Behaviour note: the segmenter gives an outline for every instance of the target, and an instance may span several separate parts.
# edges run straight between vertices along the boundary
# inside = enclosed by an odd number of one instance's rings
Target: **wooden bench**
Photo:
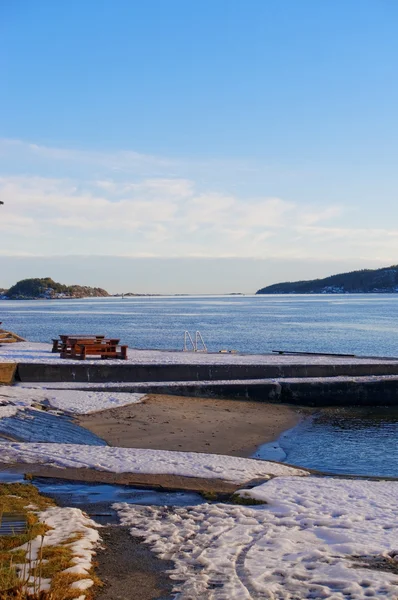
[[[104,340],[100,343],[78,344],[78,348],[80,349],[80,354],[75,355],[77,359],[85,360],[87,356],[97,356],[102,359],[113,358],[127,360],[127,350],[128,346],[124,345],[118,346],[110,341]]]

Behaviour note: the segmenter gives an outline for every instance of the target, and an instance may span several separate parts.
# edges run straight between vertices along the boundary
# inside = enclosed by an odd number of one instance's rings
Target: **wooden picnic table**
[[[60,333],[59,338],[64,342],[65,342],[70,338],[77,339],[75,338],[84,339],[91,339],[89,338],[98,339],[104,339],[105,335],[82,334],[69,334],[65,335]]]
[[[127,359],[127,345],[122,345],[118,351],[119,339],[115,338],[94,337],[88,338],[75,337],[69,336],[66,341],[61,350],[60,358],[82,359],[84,361],[87,355],[96,356],[99,358],[116,358]]]
[[[61,352],[68,347],[68,340],[71,339],[76,340],[74,339],[85,340],[98,340],[106,338],[104,335],[80,334],[72,334],[74,335],[68,334],[69,335],[62,334],[56,339],[52,339],[53,345],[52,349],[52,353]]]

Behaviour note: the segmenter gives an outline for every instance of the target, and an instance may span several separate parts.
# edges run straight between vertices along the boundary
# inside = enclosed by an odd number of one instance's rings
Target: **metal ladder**
[[[183,351],[186,352],[190,351],[197,352],[208,352],[207,347],[199,330],[195,332],[195,339],[193,339],[189,331],[184,331],[184,346]]]

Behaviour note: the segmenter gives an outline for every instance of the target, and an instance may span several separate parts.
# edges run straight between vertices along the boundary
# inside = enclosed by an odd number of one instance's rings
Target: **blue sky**
[[[155,0],[51,1],[3,0],[0,4],[0,66],[3,80],[0,98],[0,198],[5,202],[0,211],[0,287],[10,285],[19,277],[51,276],[66,283],[88,283],[119,291],[156,292],[205,292],[254,291],[266,284],[282,280],[322,276],[350,269],[398,263],[397,184],[398,119],[397,41],[398,5],[395,0]]]

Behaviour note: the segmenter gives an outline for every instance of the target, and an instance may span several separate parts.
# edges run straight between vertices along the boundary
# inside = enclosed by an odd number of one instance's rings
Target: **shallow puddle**
[[[89,514],[89,516],[102,525],[114,524],[118,523],[117,513],[112,509],[112,504],[122,502],[130,504],[150,506],[193,506],[206,503],[201,495],[193,492],[175,491],[170,492],[144,489],[126,485],[87,483],[76,481],[61,480],[41,477],[35,477],[31,480],[25,480],[23,474],[8,470],[0,472],[0,483],[31,483],[37,487],[41,493],[54,499],[58,505],[80,508]]]
[[[77,506],[86,504],[125,502],[129,504],[167,506],[186,506],[200,504],[204,502],[203,498],[198,494],[191,492],[172,492],[141,489],[131,486],[88,483],[72,481],[61,481],[53,479],[41,478],[34,478],[33,484],[38,487],[42,494],[55,498],[60,504],[71,506]]]
[[[17,513],[2,513],[0,516],[0,536],[14,535],[26,532],[27,524],[25,515]]]
[[[23,479],[23,474],[9,470],[4,471],[0,472],[0,483],[21,483],[25,482],[24,477]]]

